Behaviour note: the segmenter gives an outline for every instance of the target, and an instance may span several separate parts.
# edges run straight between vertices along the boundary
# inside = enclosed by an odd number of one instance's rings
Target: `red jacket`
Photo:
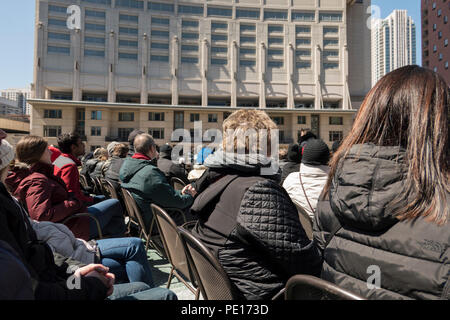
[[[93,198],[83,194],[79,180],[79,173],[78,166],[81,166],[81,162],[76,158],[70,154],[63,153],[53,162],[54,168],[54,175],[60,178],[64,181],[68,191],[74,193],[76,197],[82,201],[87,202],[88,205],[93,203]]]
[[[57,223],[76,213],[82,212],[86,212],[85,206],[76,198],[70,196],[66,189],[64,182],[53,174],[53,166],[42,163],[38,163],[29,168],[15,168],[11,174],[7,178],[6,183],[16,198],[27,208],[31,218],[38,221],[49,221]],[[84,217],[71,220],[67,225],[77,238],[81,238],[85,240],[89,240],[89,218]]]

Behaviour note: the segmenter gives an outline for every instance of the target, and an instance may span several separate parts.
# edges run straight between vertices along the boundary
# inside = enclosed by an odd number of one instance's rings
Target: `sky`
[[[0,0],[0,89],[15,88],[24,88],[30,85],[33,80],[33,61],[34,39],[35,0]],[[372,5],[376,5],[380,7],[381,11],[381,18],[385,18],[395,9],[406,9],[416,23],[416,33],[418,38],[417,49],[417,63],[421,65],[420,39],[421,35],[420,0],[372,0]]]

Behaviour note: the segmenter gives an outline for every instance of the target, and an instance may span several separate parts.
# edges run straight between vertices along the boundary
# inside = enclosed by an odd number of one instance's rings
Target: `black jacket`
[[[300,223],[297,211],[285,190],[278,185],[279,178],[259,176],[259,174],[229,169],[225,170],[209,168],[195,186],[201,191],[191,208],[191,212],[200,218],[193,232],[218,258],[242,299],[270,299],[283,288],[290,276],[301,273],[318,275],[320,266],[319,254],[311,241],[309,241]]]
[[[92,277],[81,277],[80,289],[68,289],[66,280],[73,274],[68,272],[69,266],[75,266],[82,267],[83,265],[77,262],[52,253],[51,249],[45,243],[38,241],[35,233],[28,220],[26,213],[13,199],[8,193],[4,185],[0,183],[0,230],[0,240],[5,242],[12,247],[19,256],[21,262],[26,266],[34,285],[34,296],[36,300],[98,300],[106,298],[107,289],[100,280]]]
[[[391,201],[401,193],[406,174],[405,159],[405,152],[397,147],[379,147],[369,144],[353,146],[346,159],[341,161],[335,175],[328,195],[322,195],[318,202],[314,230],[314,238],[323,255],[322,278],[338,285],[368,299],[450,299],[450,228],[448,223],[440,227],[421,218],[411,221],[400,221],[393,216],[394,206]],[[377,267],[380,272],[380,289],[368,289],[367,280],[373,286]],[[398,206],[406,205],[403,200]]]
[[[176,177],[182,180],[185,184],[189,184],[189,180],[187,178],[187,173],[185,169],[179,164],[173,163],[171,159],[166,157],[160,157],[157,162],[157,167],[164,173],[167,178],[167,179],[170,183],[171,178]]]

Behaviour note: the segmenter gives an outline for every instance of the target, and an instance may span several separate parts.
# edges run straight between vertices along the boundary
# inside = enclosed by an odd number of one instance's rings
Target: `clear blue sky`
[[[33,80],[33,60],[35,0],[0,0],[0,39],[1,43],[0,50],[0,89],[13,88],[20,88],[28,86]],[[421,64],[420,39],[421,31],[420,8],[420,0],[372,0],[372,5],[378,5],[381,9],[381,18],[385,18],[388,15],[395,9],[406,9],[416,23],[418,40],[417,47],[417,61],[419,65]]]

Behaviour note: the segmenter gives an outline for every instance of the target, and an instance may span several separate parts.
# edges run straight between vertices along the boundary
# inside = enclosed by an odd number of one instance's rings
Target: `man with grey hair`
[[[192,204],[196,192],[193,190],[186,194],[182,194],[174,189],[168,182],[163,172],[158,169],[152,162],[158,155],[155,142],[151,135],[147,134],[140,134],[134,140],[135,153],[132,157],[125,160],[120,170],[120,174],[121,186],[130,191],[142,213],[146,227],[150,226],[153,216],[150,205],[153,203],[163,208],[174,208],[183,210],[189,208]],[[183,223],[181,216],[173,214],[169,211],[176,223]]]

